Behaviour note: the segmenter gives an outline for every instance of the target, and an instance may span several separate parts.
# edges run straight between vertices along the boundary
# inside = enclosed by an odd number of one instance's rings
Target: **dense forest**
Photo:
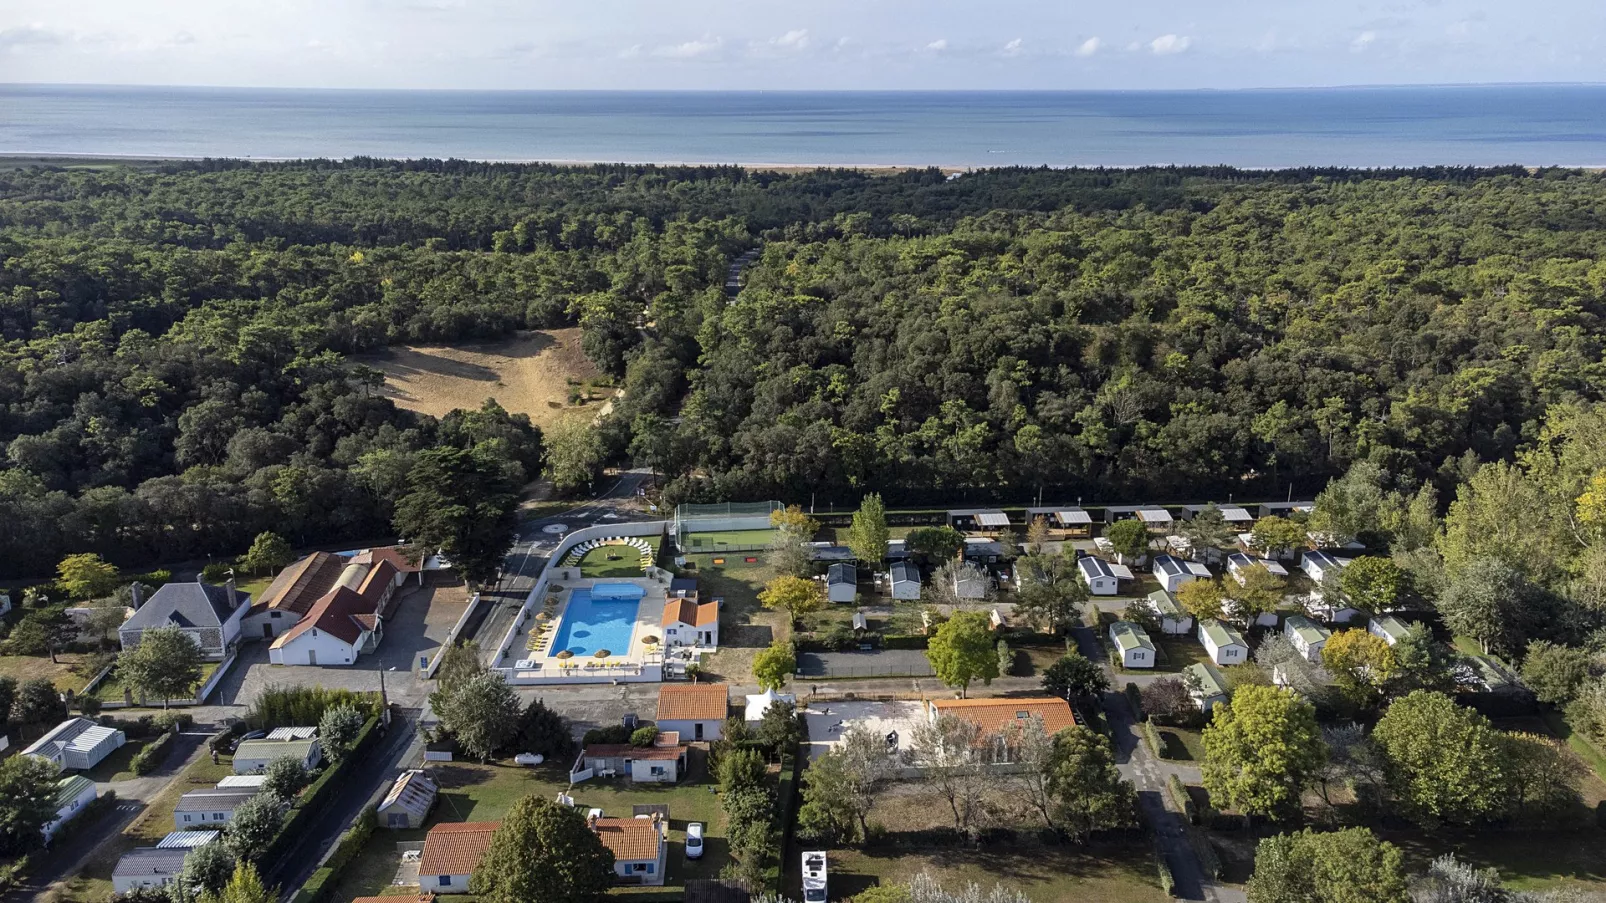
[[[399,410],[373,391],[379,374],[346,356],[392,343],[481,339],[520,329],[580,324],[586,352],[627,392],[602,430],[606,453],[663,471],[667,500],[778,498],[850,502],[872,487],[894,502],[1081,497],[1091,501],[1284,494],[1291,480],[1310,491],[1362,461],[1378,466],[1398,492],[1435,484],[1446,500],[1478,464],[1532,451],[1549,411],[1596,404],[1606,388],[1600,317],[1606,282],[1606,175],[1565,170],[1241,171],[1226,169],[1065,170],[768,173],[724,167],[566,167],[362,159],[269,164],[212,161],[145,168],[0,170],[0,576],[45,572],[64,551],[93,550],[126,565],[237,552],[262,528],[304,544],[385,533],[418,454],[439,447],[481,449],[532,477],[542,461],[542,437],[526,420],[493,407],[436,420]],[[730,259],[763,248],[735,299],[722,290]]]

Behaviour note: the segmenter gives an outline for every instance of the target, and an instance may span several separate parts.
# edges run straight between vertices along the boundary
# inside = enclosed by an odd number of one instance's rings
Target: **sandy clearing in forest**
[[[605,389],[594,389],[586,405],[568,405],[571,378],[589,384],[601,375],[581,349],[581,330],[577,328],[523,332],[503,340],[448,346],[395,346],[380,354],[365,356],[363,362],[382,370],[387,378],[384,393],[400,407],[439,417],[455,409],[477,409],[488,398],[493,398],[511,412],[528,414],[537,425],[547,425],[565,413],[595,407],[610,393]]]

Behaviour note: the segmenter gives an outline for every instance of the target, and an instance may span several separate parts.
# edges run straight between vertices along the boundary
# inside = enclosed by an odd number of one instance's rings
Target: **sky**
[[[0,5],[0,82],[375,88],[776,90],[1149,89],[1518,82],[1606,82],[1606,2],[1597,0],[1101,0],[609,0],[5,0]]]

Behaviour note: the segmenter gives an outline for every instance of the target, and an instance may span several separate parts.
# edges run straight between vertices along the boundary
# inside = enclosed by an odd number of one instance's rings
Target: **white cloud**
[[[1081,43],[1075,51],[1078,56],[1087,57],[1094,55],[1102,48],[1102,40],[1098,36],[1093,36]]]
[[[805,49],[809,44],[809,33],[807,29],[794,29],[769,42],[778,47],[798,50]]]
[[[618,58],[623,59],[633,59],[641,56],[644,49],[642,44],[636,44],[619,51]]]
[[[1367,30],[1362,32],[1351,42],[1350,49],[1354,52],[1363,52],[1369,48],[1377,39],[1378,36],[1376,31]]]
[[[1022,53],[1023,39],[1017,38],[1006,43],[1003,48],[1003,54],[1007,56],[1017,56]]]
[[[949,47],[948,42],[945,38],[933,41],[926,45],[924,49],[929,52],[940,52],[944,51]]]
[[[38,23],[27,25],[0,29],[0,49],[11,49],[29,45],[53,45],[65,43],[71,39],[71,34],[50,28]]]
[[[1151,51],[1157,55],[1165,55],[1178,54],[1186,51],[1191,45],[1191,38],[1174,34],[1165,34],[1154,39],[1149,45]]]
[[[719,36],[704,36],[703,38],[674,45],[661,46],[652,51],[653,56],[675,59],[691,59],[706,56],[719,50],[722,46],[723,42]]]

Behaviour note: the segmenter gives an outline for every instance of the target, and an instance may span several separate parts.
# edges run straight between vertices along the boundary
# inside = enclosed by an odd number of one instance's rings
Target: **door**
[[[263,629],[263,634],[264,638],[272,638],[274,635],[271,623],[265,623],[262,625]]]
[[[696,722],[694,726],[694,739],[699,741],[703,739],[704,735],[704,726],[702,722]]]
[[[317,665],[316,656],[316,651],[309,649],[308,652],[308,658],[307,665]]]

